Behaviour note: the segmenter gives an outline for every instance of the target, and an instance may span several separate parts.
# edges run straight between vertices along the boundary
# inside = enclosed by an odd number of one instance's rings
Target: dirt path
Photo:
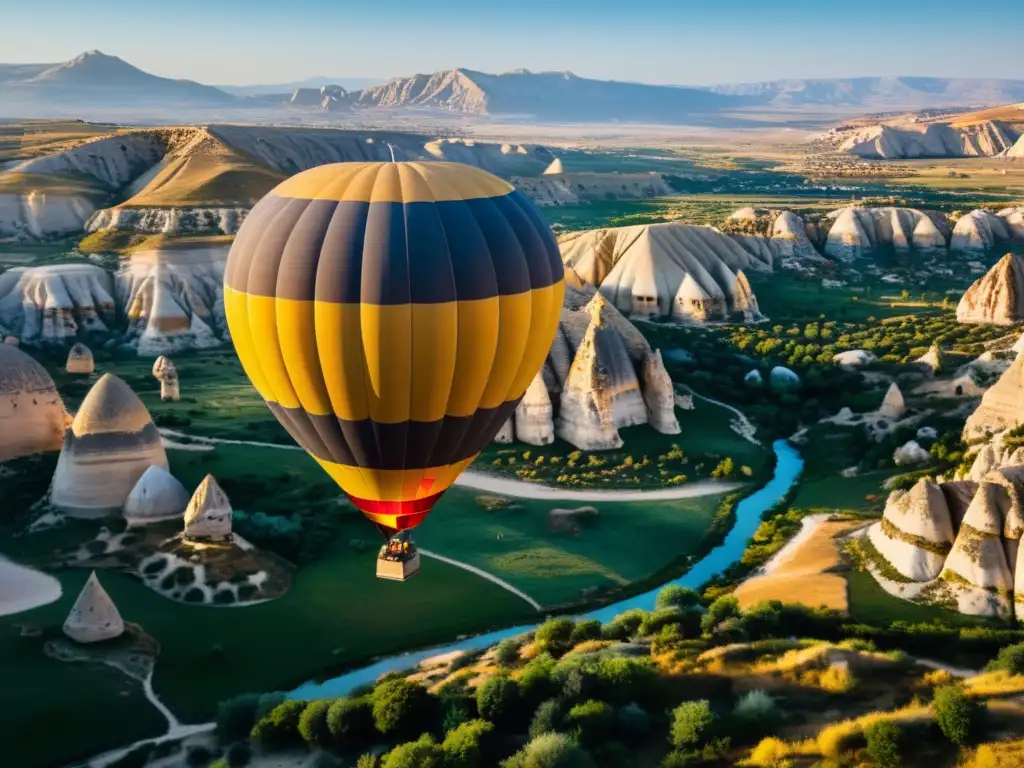
[[[721,401],[701,395],[697,393],[689,387],[685,385],[678,385],[694,398],[719,406],[733,413],[737,418],[731,425],[736,433],[741,437],[754,445],[763,446],[761,442],[754,437],[756,433],[756,428],[749,420],[744,413],[737,408]]]
[[[504,589],[528,602],[536,611],[543,611],[543,606],[530,596],[493,574],[474,566],[421,548],[418,552],[423,556],[438,560],[473,573],[496,584]]]

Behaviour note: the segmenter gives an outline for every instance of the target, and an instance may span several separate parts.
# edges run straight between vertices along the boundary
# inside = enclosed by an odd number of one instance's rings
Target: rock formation
[[[522,442],[538,446],[550,444],[554,441],[553,411],[551,399],[541,373],[538,373],[531,382],[523,398],[516,408],[514,417],[516,437]]]
[[[944,364],[944,356],[941,349],[938,344],[933,342],[926,353],[922,356],[913,361],[927,367],[932,374],[940,372]]]
[[[809,263],[822,262],[823,258],[810,241],[804,221],[793,211],[746,208],[737,209],[728,217],[725,227],[727,233],[754,256],[770,265],[778,265],[784,267],[797,267]]]
[[[213,476],[208,474],[197,488],[189,501],[184,513],[184,535],[188,540],[221,542],[232,540],[232,511],[228,498]]]
[[[32,453],[59,450],[63,439],[65,421],[63,404],[52,379],[43,366],[14,345],[0,345],[0,462]]]
[[[90,575],[74,604],[63,626],[63,633],[76,642],[86,644],[99,642],[116,638],[123,634],[125,629],[124,623],[117,608],[93,571]]]
[[[670,377],[665,369],[660,350],[652,350],[645,354],[642,372],[642,389],[648,415],[648,422],[661,434],[679,434],[681,430],[675,415],[675,391]]]
[[[161,388],[161,400],[166,402],[169,401],[178,401],[180,398],[180,393],[178,375],[175,367],[172,361],[165,356],[161,356],[156,359],[153,368],[153,376],[160,382]]]
[[[93,355],[91,351],[85,344],[79,343],[75,343],[69,351],[66,363],[66,371],[70,374],[91,374],[95,371],[95,367]]]
[[[761,315],[743,270],[766,271],[771,265],[756,258],[727,236],[712,228],[668,223],[592,230],[567,235],[560,239],[563,261],[584,283],[595,286],[620,312],[641,317],[656,316],[697,323],[709,320],[758,319]]]
[[[801,388],[801,382],[799,376],[791,370],[782,366],[776,366],[771,371],[769,375],[769,380],[772,390],[779,392],[792,391]]]
[[[1009,325],[1024,320],[1024,256],[1008,253],[983,277],[974,282],[961,299],[957,308],[957,321],[967,323],[987,323]]]
[[[951,250],[969,252],[983,252],[1013,238],[1016,232],[1007,219],[1000,215],[979,208],[963,216],[957,222],[953,231],[950,244]],[[1007,209],[1008,212],[1017,209]]]
[[[954,540],[954,530],[946,498],[938,485],[922,477],[909,492],[894,491],[887,500],[882,520],[869,529],[869,538],[878,551],[903,577],[916,581],[929,581],[939,576]]]
[[[544,170],[543,175],[547,175],[564,174],[564,169],[561,159],[556,157],[546,169]]]
[[[748,387],[755,388],[760,388],[763,384],[763,378],[759,370],[755,369],[751,369],[744,377],[744,382]]]
[[[167,469],[167,459],[159,434],[142,402],[124,381],[110,374],[104,374],[85,397],[70,427],[65,433],[51,488],[50,501],[60,509],[74,516],[95,517],[120,511],[142,474],[152,465]]]
[[[555,425],[556,435],[584,450],[617,449],[623,445],[618,428],[645,423],[647,419],[646,407],[632,362],[620,335],[605,320],[600,301],[592,301],[590,307],[591,322],[576,353],[562,392],[559,415]]]
[[[857,206],[840,209],[829,214],[829,218],[834,220],[828,234],[824,249],[827,256],[842,260],[849,260],[868,255],[885,246],[900,250],[911,250],[929,251],[945,249],[947,239],[932,217],[918,210],[902,208],[874,208]]]
[[[210,244],[206,246],[166,244],[159,248],[133,253],[117,274],[117,293],[130,325],[129,340],[135,344],[139,355],[154,356],[180,350],[219,346],[228,336],[223,310],[223,275],[228,249],[225,244]]]
[[[539,206],[569,205],[598,200],[638,200],[670,195],[674,192],[660,173],[635,173],[629,174],[586,172],[574,173],[549,173],[536,177],[513,177],[510,182],[534,203]]]
[[[890,419],[896,421],[902,418],[906,412],[906,408],[902,392],[897,384],[893,382],[887,391],[878,412],[883,418]]]
[[[963,441],[968,442],[1012,428],[1024,423],[1024,357],[1018,357],[994,385],[985,392],[979,405],[966,421],[963,432]]]
[[[73,339],[82,331],[103,333],[116,321],[113,283],[110,275],[99,266],[88,264],[61,264],[28,268],[14,268],[0,275],[0,324],[15,334],[27,345],[49,342],[61,343]]]
[[[914,466],[926,463],[930,461],[930,454],[918,443],[914,440],[910,440],[895,450],[893,456],[893,460],[896,466]]]
[[[834,355],[833,362],[843,367],[850,368],[857,368],[874,362],[878,359],[875,354],[869,351],[861,349],[849,350]]]
[[[510,416],[503,424],[493,439],[494,442],[500,444],[509,444],[515,441],[514,418]]]
[[[957,157],[994,157],[1009,150],[1017,139],[1018,131],[1001,120],[976,120],[963,122],[931,122],[927,123],[907,122],[864,126],[838,134],[840,151],[866,158],[895,159]]]
[[[183,485],[163,467],[155,465],[146,469],[128,496],[124,506],[124,515],[130,524],[142,524],[165,519],[175,518],[182,515],[189,502],[189,494]]]

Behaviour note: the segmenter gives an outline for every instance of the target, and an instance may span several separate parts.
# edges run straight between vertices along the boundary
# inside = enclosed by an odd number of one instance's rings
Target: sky
[[[1024,78],[1024,3],[1005,3],[976,20],[962,0],[861,0],[855,3],[827,0],[405,0],[122,0],[0,0],[0,62],[58,62],[93,48],[120,57],[153,74],[224,85],[285,82],[315,76],[388,78],[457,67],[496,72],[518,69],[572,71],[581,76],[652,83],[701,84],[793,78],[903,75]]]

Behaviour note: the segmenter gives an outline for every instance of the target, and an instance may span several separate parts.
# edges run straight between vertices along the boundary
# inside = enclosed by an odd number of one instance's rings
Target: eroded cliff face
[[[965,293],[957,307],[957,318],[959,322],[1010,325],[1024,319],[1024,257],[1014,254],[1006,254],[985,276],[976,281]]]
[[[895,159],[958,157],[995,157],[1012,149],[1021,136],[1018,126],[999,121],[991,120],[968,125],[953,125],[945,123],[867,126],[844,134],[837,145],[840,151],[866,158]]]
[[[977,409],[968,417],[963,430],[963,440],[969,443],[990,437],[1024,423],[1024,356],[1019,356],[1003,374],[995,384],[985,392]]]
[[[538,206],[568,205],[597,200],[639,200],[672,195],[673,191],[661,174],[575,173],[553,172],[549,170],[539,177],[513,177],[511,183]]]
[[[848,260],[865,256],[884,247],[902,250],[934,251],[946,248],[947,238],[934,219],[926,213],[915,209],[889,208],[849,207],[828,214],[833,223],[828,233],[824,248],[825,255],[835,259]]]
[[[43,343],[71,343],[81,332],[105,333],[116,324],[116,309],[113,280],[108,272],[96,265],[75,263],[27,268],[14,268],[0,275],[0,326],[27,345]]]
[[[982,209],[974,210],[963,216],[958,220],[953,231],[950,243],[951,250],[972,253],[981,253],[999,246],[1009,241],[1024,239],[1024,207],[1006,208],[996,213]]]

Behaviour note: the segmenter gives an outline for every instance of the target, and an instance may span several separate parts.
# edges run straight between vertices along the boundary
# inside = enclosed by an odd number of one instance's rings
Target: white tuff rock
[[[930,462],[930,454],[913,439],[896,449],[893,455],[893,460],[896,466],[914,466]]]
[[[906,408],[903,396],[901,391],[897,384],[893,381],[887,391],[878,412],[881,417],[895,421],[901,419],[906,412]]]
[[[843,367],[850,368],[855,368],[870,364],[877,360],[876,355],[869,351],[861,349],[849,350],[834,355],[833,362]]]
[[[183,485],[162,466],[150,466],[141,476],[125,502],[124,515],[130,524],[143,524],[159,520],[174,518],[182,515],[189,501],[189,494]]]
[[[538,373],[531,382],[523,398],[517,406],[514,415],[516,437],[522,442],[537,446],[548,445],[554,441],[553,409],[550,397],[541,373]]]
[[[4,344],[0,346],[0,462],[32,453],[59,450],[63,440],[65,419],[64,406],[52,379],[44,367],[16,346]]]
[[[85,344],[79,343],[75,343],[69,351],[66,363],[66,372],[70,374],[92,374],[95,370],[94,358],[92,352]]]
[[[1018,357],[993,386],[985,392],[977,409],[968,418],[963,429],[963,437],[966,442],[1015,427],[1024,422],[1024,357]]]
[[[973,283],[963,296],[957,307],[957,321],[965,323],[985,323],[1010,325],[1024,319],[1024,257],[1016,254],[1006,254],[990,269],[986,275]]]
[[[184,536],[191,540],[220,542],[232,540],[232,510],[229,500],[212,475],[208,474],[197,488],[189,501],[184,513]]]
[[[63,633],[76,642],[86,644],[99,642],[116,638],[124,633],[125,627],[119,611],[93,571],[90,575],[74,604],[63,626]]]

